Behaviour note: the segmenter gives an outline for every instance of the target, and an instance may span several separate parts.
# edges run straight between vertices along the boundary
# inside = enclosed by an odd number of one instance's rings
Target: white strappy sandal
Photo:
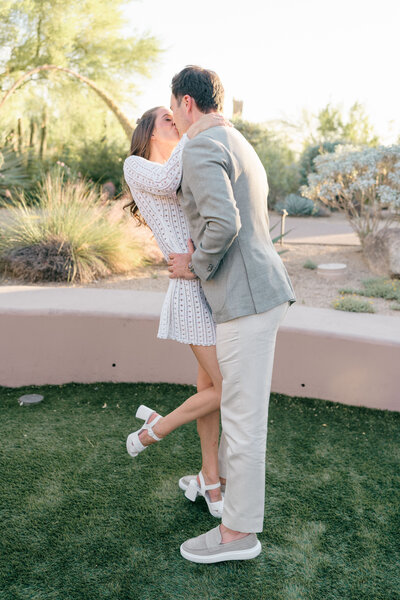
[[[155,441],[159,441],[163,438],[159,438],[154,432],[153,427],[162,417],[153,410],[144,405],[140,405],[136,413],[136,418],[145,420],[145,422],[141,429],[131,433],[127,438],[126,443],[127,452],[131,457],[135,457],[149,446],[143,446],[139,438],[139,434],[144,430],[147,430],[148,435],[152,437]],[[158,415],[148,424],[148,420],[154,412]]]
[[[198,495],[203,496],[207,503],[210,514],[215,517],[222,518],[224,499],[215,502],[211,502],[209,497],[208,490],[216,489],[221,487],[220,482],[214,484],[206,485],[204,479],[202,472],[200,471],[198,475],[200,482],[200,487],[196,478],[191,478],[188,483],[186,477],[181,478],[179,481],[179,487],[185,490],[185,497],[194,502]]]

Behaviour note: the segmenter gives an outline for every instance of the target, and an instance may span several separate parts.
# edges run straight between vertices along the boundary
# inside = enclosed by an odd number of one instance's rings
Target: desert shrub
[[[354,312],[374,313],[375,309],[370,301],[366,301],[347,296],[348,297],[342,297],[334,301],[332,305],[334,309],[343,311]]]
[[[122,184],[123,162],[128,153],[129,147],[128,141],[124,146],[120,143],[108,143],[104,141],[91,140],[76,148],[69,147],[60,155],[59,160],[67,165],[73,173],[78,174],[84,178],[100,184],[110,181],[115,185],[117,194],[121,192]]]
[[[311,145],[307,146],[303,151],[300,157],[299,161],[299,165],[300,185],[306,185],[308,180],[308,176],[310,173],[314,173],[316,169],[314,163],[314,159],[321,154],[332,153],[335,151],[336,146],[338,146],[341,142],[338,141],[334,142],[323,142],[319,144]]]
[[[84,181],[65,181],[63,174],[48,174],[40,186],[34,208],[28,206],[23,196],[19,197],[10,208],[11,217],[6,223],[0,224],[0,268],[8,275],[27,281],[53,281],[86,282],[115,273],[122,273],[130,270],[141,262],[141,251],[135,246],[127,222],[127,218],[121,213],[117,216],[111,214],[111,208],[108,203],[100,202],[98,189]]]
[[[394,280],[382,278],[372,278],[363,281],[363,289],[359,290],[357,293],[364,296],[382,298],[390,300],[398,300],[400,303],[400,282]]]
[[[308,259],[303,265],[303,269],[304,268],[308,269],[313,270],[317,269],[317,264],[312,261],[313,260]]]
[[[25,165],[25,157],[17,153],[12,149],[4,145],[0,150],[0,202],[3,203],[11,198],[12,190],[24,188],[28,185],[29,180]]]
[[[387,230],[400,214],[400,146],[354,149],[347,146],[338,146],[333,154],[324,154],[316,157],[314,163],[317,171],[308,175],[309,186],[302,186],[302,194],[306,197],[315,201],[319,199],[328,206],[343,211],[346,215],[351,225],[358,235],[362,244],[368,234],[375,234],[379,231]],[[390,209],[382,223],[382,209]]]
[[[287,195],[293,192],[296,192],[299,186],[299,173],[295,154],[284,137],[277,132],[267,128],[265,125],[253,123],[241,120],[235,120],[234,125],[250,143],[256,151],[267,173],[269,188],[268,203],[270,208],[273,208],[277,202],[282,202]]]
[[[312,216],[315,210],[315,206],[313,201],[307,198],[300,196],[296,194],[289,194],[285,199],[283,203],[278,203],[275,208],[279,213],[284,209],[286,210],[289,216]]]
[[[362,281],[363,287],[360,289],[353,289],[347,288],[339,290],[339,293],[343,295],[354,294],[361,296],[380,298],[391,300],[395,300],[400,302],[400,282],[391,279],[379,278],[372,278]]]

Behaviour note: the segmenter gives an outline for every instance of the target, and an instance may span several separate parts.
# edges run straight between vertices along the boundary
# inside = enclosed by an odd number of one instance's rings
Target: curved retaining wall
[[[77,288],[10,286],[0,288],[0,385],[10,387],[32,385],[106,381],[125,382],[165,382],[194,384],[196,380],[196,364],[189,346],[175,342],[156,339],[158,321],[164,293]],[[400,318],[365,314],[355,314],[293,305],[278,333],[272,391],[295,396],[314,397],[348,404],[400,411]]]

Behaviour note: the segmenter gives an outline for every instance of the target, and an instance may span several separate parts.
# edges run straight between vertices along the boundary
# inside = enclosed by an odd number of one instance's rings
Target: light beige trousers
[[[287,312],[288,303],[286,302],[266,312],[242,317],[217,325],[217,355],[223,379],[221,406],[222,431],[219,449],[219,462],[220,476],[226,478],[226,487],[222,523],[229,528],[238,531],[251,533],[261,532],[263,528],[265,489],[265,463],[268,410],[276,337],[279,326]]]

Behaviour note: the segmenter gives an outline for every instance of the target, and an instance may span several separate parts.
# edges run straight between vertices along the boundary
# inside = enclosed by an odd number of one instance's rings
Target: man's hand
[[[188,246],[189,252],[184,254],[180,253],[171,253],[169,256],[168,266],[168,270],[170,273],[169,278],[181,278],[189,280],[196,279],[196,275],[189,270],[188,266],[191,261],[192,255],[195,249],[192,241],[188,239]]]

